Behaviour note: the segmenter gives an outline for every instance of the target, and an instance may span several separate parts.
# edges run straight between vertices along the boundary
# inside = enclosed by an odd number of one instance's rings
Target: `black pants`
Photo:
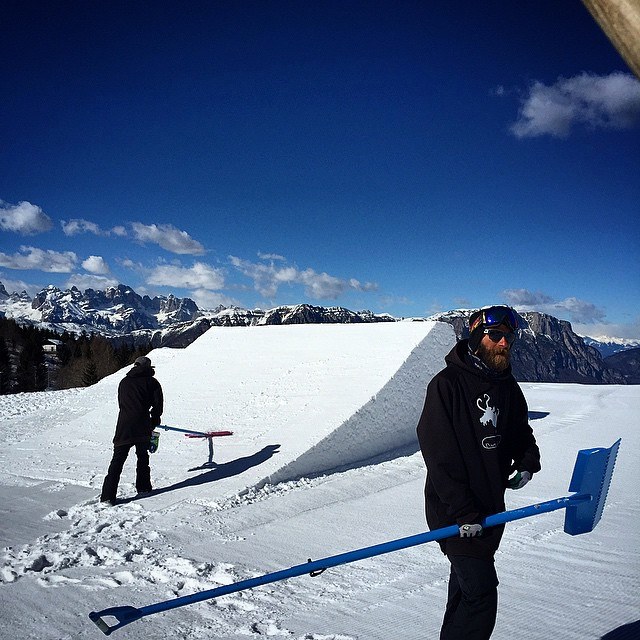
[[[451,566],[447,604],[440,636],[440,640],[489,640],[494,627],[497,613],[497,590],[498,580],[493,559],[481,559],[464,556],[448,556]]]
[[[133,444],[114,446],[114,453],[105,479],[102,486],[101,501],[115,501],[120,477],[127,457],[132,446],[134,445],[137,457],[136,476],[136,488],[138,492],[147,492],[152,490],[150,473],[148,443]]]

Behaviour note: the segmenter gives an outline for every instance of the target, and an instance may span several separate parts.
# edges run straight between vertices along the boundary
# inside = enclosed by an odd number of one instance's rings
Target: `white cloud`
[[[519,307],[534,307],[538,305],[547,305],[553,302],[553,298],[541,292],[532,292],[526,289],[508,289],[502,292],[510,306]]]
[[[127,236],[127,232],[124,226],[116,226],[108,230],[103,229],[97,224],[88,220],[80,218],[76,218],[68,221],[61,220],[61,226],[65,235],[70,236],[86,233],[91,233],[97,236],[109,236],[114,235],[119,237],[123,237]]]
[[[224,274],[222,270],[210,266],[204,263],[196,262],[192,267],[186,268],[179,265],[161,265],[154,268],[147,276],[147,284],[162,286],[168,286],[198,290],[203,290],[214,291],[222,289],[225,284]]]
[[[547,135],[566,139],[574,125],[581,124],[593,129],[598,128],[623,129],[632,127],[640,117],[640,82],[629,73],[615,72],[605,76],[599,76],[585,72],[572,78],[559,78],[554,85],[548,86],[538,80],[529,87],[528,93],[522,101],[518,119],[509,129],[518,138],[533,137]],[[497,95],[505,95],[503,89]]]
[[[272,253],[264,253],[258,252],[258,257],[263,260],[282,261],[282,262],[286,261],[286,258],[278,254]]]
[[[68,273],[72,272],[76,265],[78,258],[74,252],[58,252],[50,250],[42,250],[37,248],[26,246],[22,246],[19,253],[11,255],[5,254],[0,252],[0,265],[11,269],[32,270],[38,270],[51,273]]]
[[[43,289],[42,285],[27,283],[21,280],[15,280],[8,278],[0,271],[0,282],[4,285],[6,290],[9,294],[14,293],[20,293],[25,291],[32,297],[37,293]]]
[[[350,286],[349,282],[330,275],[324,272],[319,274],[312,269],[308,268],[299,274],[299,281],[304,284],[307,295],[315,299],[335,299],[341,295]]]
[[[349,281],[349,286],[355,290],[366,292],[370,292],[377,291],[378,287],[377,283],[368,282],[362,283],[358,280],[352,277]]]
[[[137,263],[129,258],[124,258],[124,259],[117,260],[122,267],[136,271],[143,272],[144,268],[141,263]]]
[[[265,298],[269,299],[275,297],[281,284],[299,284],[305,286],[305,294],[314,299],[335,299],[349,289],[354,289],[360,291],[376,291],[378,286],[374,283],[361,284],[357,279],[343,279],[324,273],[318,273],[310,268],[300,271],[297,267],[288,265],[276,266],[272,261],[268,264],[251,262],[231,255],[229,258],[232,265],[242,273],[253,281],[254,288]]]
[[[170,224],[166,224],[156,225],[157,224],[145,225],[135,221],[132,226],[136,240],[145,243],[155,243],[170,252],[177,254],[201,255],[205,253],[203,245],[189,236],[185,231],[181,231]]]
[[[53,224],[50,218],[43,211],[39,206],[23,201],[15,205],[11,205],[0,200],[0,229],[19,233],[23,235],[33,235],[48,231],[52,228]]]
[[[560,319],[568,319],[572,322],[587,323],[602,322],[606,316],[605,311],[594,304],[574,297],[569,297],[557,302],[552,297],[540,292],[531,292],[525,289],[510,289],[503,291],[503,295],[508,304],[520,311],[536,311],[549,314]]]
[[[605,338],[640,341],[640,317],[629,323],[574,323],[572,326],[574,331],[580,335],[587,336],[597,339],[607,339]]]
[[[568,314],[572,321],[577,322],[582,322],[591,323],[604,320],[606,316],[606,312],[592,303],[573,297],[569,297],[562,301],[554,303],[554,308],[561,310]]]
[[[107,232],[103,231],[97,224],[83,219],[73,219],[69,221],[61,220],[61,226],[65,235],[70,236],[76,235],[82,233],[92,233],[95,235],[107,235]]]
[[[214,292],[204,289],[196,289],[191,291],[189,296],[197,304],[200,309],[213,309],[221,305],[225,307],[238,306],[242,306],[239,301],[218,292]]]
[[[69,277],[66,283],[67,288],[74,286],[80,290],[83,291],[90,288],[96,290],[103,290],[109,287],[116,287],[120,282],[116,279],[98,275],[80,274],[76,273]]]
[[[108,265],[104,259],[100,256],[94,256],[92,255],[82,262],[82,267],[87,271],[94,274],[101,275],[107,274],[110,270]]]

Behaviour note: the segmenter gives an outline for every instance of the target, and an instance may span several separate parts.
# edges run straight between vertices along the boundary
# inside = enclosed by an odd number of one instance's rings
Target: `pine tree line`
[[[150,344],[141,347],[125,344],[115,345],[106,338],[98,334],[86,334],[76,335],[66,332],[59,334],[51,330],[19,325],[14,320],[0,317],[0,394],[61,389],[90,385],[132,363],[138,356],[147,354],[151,348]],[[55,351],[45,352],[46,344],[55,345]]]

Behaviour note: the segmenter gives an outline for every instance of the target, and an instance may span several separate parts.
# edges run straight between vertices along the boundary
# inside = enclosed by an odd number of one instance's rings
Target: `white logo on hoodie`
[[[484,394],[482,398],[477,398],[477,406],[482,411],[482,415],[480,418],[481,425],[486,427],[493,424],[494,431],[497,431],[498,421],[499,409],[490,405],[491,399],[488,394]],[[483,438],[482,445],[485,449],[494,449],[498,447],[502,437],[498,434],[496,434]]]
[[[487,426],[492,423],[495,430],[497,430],[498,422],[499,409],[491,406],[490,404],[491,400],[489,394],[484,394],[483,398],[477,398],[477,407],[483,412],[482,416],[480,417],[480,421],[483,426]]]

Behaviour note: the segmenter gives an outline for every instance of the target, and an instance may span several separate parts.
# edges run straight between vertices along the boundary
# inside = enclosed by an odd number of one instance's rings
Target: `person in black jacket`
[[[155,372],[149,357],[142,356],[136,359],[133,367],[120,382],[118,389],[118,397],[119,411],[114,439],[114,452],[102,489],[100,500],[115,506],[118,486],[123,467],[131,447],[135,446],[137,458],[136,477],[136,487],[139,494],[144,494],[152,491],[148,448],[153,428],[159,424],[163,409],[163,393],[159,381],[154,377]]]
[[[451,565],[447,604],[440,635],[440,640],[487,640],[493,631],[497,613],[497,576],[494,564],[494,555],[499,545],[505,525],[483,529],[480,523],[484,517],[505,510],[504,496],[506,488],[517,489],[523,487],[540,468],[540,454],[531,428],[528,423],[528,407],[523,394],[511,372],[510,352],[518,327],[518,315],[509,306],[494,306],[481,309],[469,317],[469,339],[460,340],[445,358],[447,367],[434,376],[428,386],[424,408],[417,427],[418,438],[427,469],[425,492],[426,517],[430,530],[458,524],[460,535],[439,542]]]

